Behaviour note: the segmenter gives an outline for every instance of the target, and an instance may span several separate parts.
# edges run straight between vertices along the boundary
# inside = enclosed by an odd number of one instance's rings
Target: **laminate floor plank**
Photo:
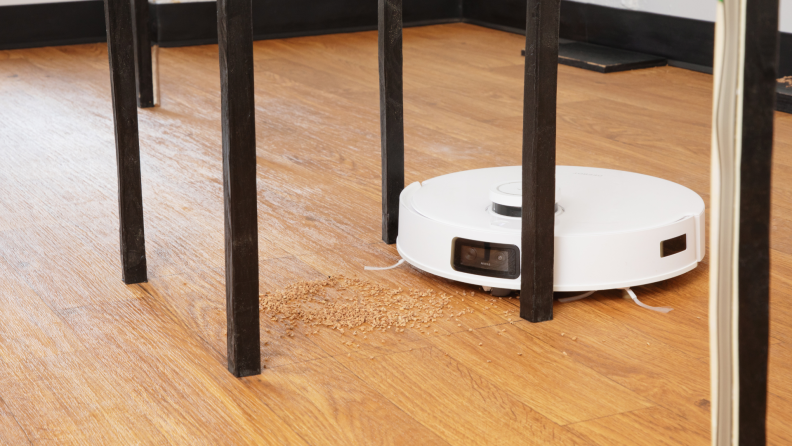
[[[82,345],[72,331],[42,300],[25,282],[23,278],[6,262],[4,258],[0,257],[0,321],[4,321],[0,325],[0,359],[8,363],[72,352],[81,349]]]
[[[284,424],[282,420],[246,389],[244,383],[228,373],[225,363],[219,363],[198,339],[174,320],[164,308],[159,307],[152,298],[144,301],[134,300],[109,304],[102,307],[86,306],[65,311],[63,316],[76,331],[88,350],[93,352],[105,375],[114,382],[126,405],[139,407],[171,444],[307,444]]]
[[[301,432],[306,441],[315,445],[405,445],[409,444],[424,445],[448,445],[446,441],[405,413],[385,397],[330,357],[318,360],[283,366],[267,370],[262,375],[246,380],[246,385],[296,432]]]
[[[28,286],[54,311],[78,307],[94,303],[104,303],[138,298],[142,295],[138,289],[128,287],[122,283],[120,269],[112,270],[110,265],[103,262],[100,256],[74,234],[74,229],[68,224],[57,226],[33,226],[23,229],[0,232],[0,254],[24,279]]]
[[[708,426],[698,426],[692,425],[683,418],[663,408],[654,407],[579,423],[568,426],[572,431],[596,444],[621,445],[676,445],[680,444],[691,445],[704,445],[709,444],[709,437]]]
[[[599,291],[591,300],[593,306],[595,302],[606,307],[609,315],[615,319],[623,322],[637,331],[670,345],[695,357],[708,357],[708,330],[707,319],[708,291],[701,279],[706,277],[706,267],[701,265],[697,269],[686,275],[672,279],[667,283],[654,284],[649,286],[635,287],[633,290],[641,301],[651,306],[666,306],[675,309],[667,314],[646,310],[639,307],[630,300],[623,298],[623,292],[619,290]]]
[[[768,396],[767,417],[767,445],[780,446],[788,444],[791,437],[792,439],[792,424],[789,423],[789,414],[792,413],[792,401],[782,398],[770,392]]]
[[[429,427],[451,444],[587,444],[583,440],[554,423],[490,382],[486,376],[475,372],[437,349],[430,347],[380,357],[373,360],[364,359],[347,363],[346,367],[410,415]],[[430,406],[422,401],[434,401]]]
[[[169,443],[140,408],[126,403],[108,377],[107,371],[97,364],[95,358],[84,350],[73,353],[51,356],[24,364],[26,372],[24,377],[17,375],[17,379],[30,380],[39,391],[21,395],[13,391],[8,399],[18,411],[30,414],[36,420],[41,420],[42,425],[25,425],[27,431],[36,431],[46,424],[47,414],[42,412],[48,410],[46,402],[41,400],[49,396],[54,397],[79,431],[79,440],[76,444],[165,444]],[[52,437],[39,437],[35,442],[58,444],[64,444],[56,431]],[[18,387],[19,383],[6,383],[12,387]],[[29,417],[25,417],[26,422],[32,421]],[[15,399],[21,396],[22,400]]]
[[[481,375],[522,402],[559,425],[564,425],[654,406],[653,402],[645,399],[595,371],[575,361],[565,353],[549,346],[512,324],[505,324],[478,329],[472,332],[463,332],[448,336],[439,336],[431,338],[432,345],[473,371]],[[596,394],[587,394],[592,387],[601,390]]]
[[[25,434],[28,441],[32,444],[61,444],[68,445],[89,444],[88,439],[90,433],[83,430],[84,426],[77,426],[72,416],[86,415],[85,413],[75,414],[69,413],[56,394],[46,384],[42,383],[43,379],[35,363],[21,362],[19,363],[0,363],[0,384],[2,388],[0,395],[9,411]]]
[[[2,399],[0,399],[0,443],[12,445],[32,445],[25,432],[24,432],[15,418],[8,409]]]
[[[709,419],[709,401],[710,396],[708,363],[693,355],[680,351],[675,344],[656,339],[650,333],[642,332],[627,322],[614,317],[610,308],[593,299],[564,304],[556,303],[554,320],[547,324],[532,324],[521,321],[514,325],[574,361],[585,366],[653,403],[662,406],[696,424],[706,424]],[[700,320],[701,329],[706,337],[707,319]],[[634,306],[632,302],[622,300],[622,304]]]

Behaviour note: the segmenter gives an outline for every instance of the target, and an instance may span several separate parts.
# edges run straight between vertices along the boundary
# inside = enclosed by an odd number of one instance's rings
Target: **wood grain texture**
[[[376,389],[406,412],[421,422],[432,427],[437,434],[454,444],[586,444],[582,440],[544,417],[493,384],[483,375],[471,370],[436,348],[428,347],[368,360],[364,359],[349,363],[347,367],[368,382],[373,382]],[[484,412],[471,412],[468,404],[489,408]],[[423,396],[420,401],[413,398],[416,393]],[[431,406],[422,401],[435,401]]]
[[[0,444],[54,443],[61,444],[406,444],[557,444],[702,444],[709,436],[709,381],[707,331],[707,261],[683,276],[635,289],[647,304],[674,307],[668,315],[645,311],[612,290],[575,303],[554,303],[554,320],[539,325],[518,320],[518,299],[488,300],[479,288],[427,275],[407,265],[388,271],[364,271],[362,267],[394,265],[399,253],[381,239],[381,167],[377,32],[254,42],[253,52],[256,140],[259,292],[274,291],[294,282],[342,274],[393,287],[428,289],[448,293],[454,317],[436,321],[434,327],[372,333],[366,339],[325,329],[308,335],[298,327],[292,336],[267,313],[260,318],[262,375],[236,380],[226,370],[224,215],[220,74],[217,45],[162,49],[163,107],[139,109],[149,280],[146,284],[127,286],[117,279],[120,262],[115,227],[106,223],[118,218],[112,111],[105,44],[0,51],[0,323]],[[407,28],[404,32],[405,181],[413,182],[461,170],[521,163],[525,37],[463,24]],[[619,169],[661,177],[687,186],[709,201],[711,76],[667,67],[604,75],[560,65],[558,73],[557,163]],[[791,437],[792,242],[792,115],[776,114],[772,186],[770,306],[771,334],[767,437],[770,445],[786,445]],[[580,404],[562,390],[575,388]]]
[[[558,349],[534,338],[525,331],[511,324],[504,324],[484,328],[471,332],[463,332],[450,336],[437,336],[431,339],[432,344],[472,370],[480,374],[554,422],[561,425],[612,415],[653,406],[655,403],[638,395],[599,373],[575,361]],[[592,387],[601,389],[602,393],[591,395],[586,392]]]
[[[87,306],[62,313],[64,318],[73,327],[88,350],[93,351],[103,375],[111,377],[119,392],[124,406],[140,408],[169,442],[180,444],[200,442],[215,444],[306,444],[262,403],[246,391],[243,383],[228,373],[224,364],[218,363],[198,340],[173,319],[170,314],[153,300],[121,302],[101,307]],[[116,330],[120,323],[128,327],[123,331]],[[79,373],[79,368],[71,371],[75,374]]]
[[[30,445],[32,444],[26,434],[22,429],[3,401],[0,399],[0,440],[3,444],[24,445]]]
[[[223,187],[225,210],[225,248],[227,347],[228,369],[234,376],[241,377],[255,375],[261,372],[259,316],[258,226],[257,215],[256,165],[255,158],[256,147],[252,34],[252,2],[248,0],[218,0],[217,9],[222,113]]]
[[[66,353],[81,349],[82,346],[72,331],[44,302],[5,259],[0,256],[0,320],[15,322],[0,324],[0,358],[7,363],[21,362],[28,359],[45,357],[62,353]]]
[[[695,445],[709,445],[708,433],[705,427],[690,429],[685,419],[663,408],[650,408],[579,423],[569,427],[582,437],[597,444],[624,445],[674,445],[678,444]]]
[[[139,134],[136,101],[134,42],[132,11],[132,0],[105,0],[105,18],[107,29],[107,44],[110,63],[110,74],[116,146],[116,155],[118,182],[118,199],[120,227],[120,247],[122,263],[122,280],[127,284],[145,283],[147,279],[140,159]]]
[[[287,366],[279,367],[275,373],[263,375],[252,379],[250,386],[285,422],[312,444],[329,444],[362,445],[379,444],[402,445],[409,444],[432,445],[445,445],[449,443],[401,410],[384,396],[331,357]]]
[[[542,322],[553,319],[553,288],[555,197],[557,86],[558,82],[558,34],[560,15],[560,0],[527,0],[527,26],[525,50],[525,72],[522,157],[522,193],[521,300],[520,317],[533,322]]]

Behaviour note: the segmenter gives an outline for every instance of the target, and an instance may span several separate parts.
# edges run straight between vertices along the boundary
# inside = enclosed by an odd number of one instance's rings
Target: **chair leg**
[[[256,153],[252,24],[252,0],[217,0],[222,106],[222,147],[225,211],[226,301],[228,370],[237,377],[261,374],[259,311],[258,245],[256,175]]]
[[[105,0],[105,11],[109,60],[117,161],[119,198],[120,240],[122,279],[127,284],[147,282],[147,275],[141,182],[139,141],[135,83],[132,22],[130,0]]]
[[[152,52],[149,31],[149,13],[148,0],[132,0],[132,12],[135,68],[137,95],[137,105],[141,108],[155,107],[154,94],[154,89],[152,71]]]
[[[557,69],[560,4],[560,0],[528,0],[525,62],[524,113],[522,167],[522,191],[523,195],[520,312],[521,318],[534,322],[551,320],[553,316],[553,274],[554,252],[555,184],[555,161]]]
[[[382,239],[389,244],[395,243],[398,233],[399,197],[404,187],[404,148],[402,46],[402,0],[379,0],[378,26],[379,34],[378,40],[379,62],[382,169]]]

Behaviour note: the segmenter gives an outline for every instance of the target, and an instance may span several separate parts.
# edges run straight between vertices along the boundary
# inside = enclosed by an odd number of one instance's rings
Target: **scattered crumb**
[[[485,362],[490,363],[491,363],[491,360],[488,360]]]
[[[480,346],[481,346],[484,344],[482,343],[477,344]]]
[[[517,353],[518,356],[522,356],[522,353]]]
[[[573,339],[571,340],[576,341],[577,339],[577,337],[575,336],[571,338]]]
[[[567,356],[567,353],[564,351],[561,353],[566,356]]]
[[[319,327],[327,327],[343,334],[345,329],[351,329],[353,336],[377,329],[382,330],[394,328],[397,333],[403,333],[406,326],[415,327],[420,324],[428,329],[434,321],[447,316],[452,318],[455,314],[449,314],[451,296],[446,293],[427,290],[392,288],[357,278],[350,278],[343,276],[332,276],[324,280],[296,282],[278,291],[265,293],[260,296],[260,310],[270,316],[270,320],[286,325],[287,330],[294,330],[300,324],[307,326],[306,331],[317,335]],[[463,309],[457,316],[468,313],[469,309]],[[288,336],[293,337],[293,333],[289,331]]]
[[[561,333],[561,336],[565,336],[565,333]]]

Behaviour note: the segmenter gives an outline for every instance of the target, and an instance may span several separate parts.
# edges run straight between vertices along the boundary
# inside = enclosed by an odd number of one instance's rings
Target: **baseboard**
[[[61,45],[92,43],[105,41],[106,37],[104,22],[104,7],[102,1],[91,0],[74,2],[19,5],[4,6],[0,7],[0,49],[15,49]]]
[[[707,74],[713,74],[713,67],[711,66],[700,65],[681,61],[673,60],[669,60],[668,63],[669,66],[695,71]]]
[[[103,1],[89,0],[69,2],[27,5],[0,6],[0,50],[98,42],[106,41]],[[377,29],[377,2],[372,0],[253,0],[253,19],[254,35],[257,40],[372,30]],[[152,38],[164,47],[217,43],[216,2],[189,2],[184,3],[150,4]],[[460,0],[404,0],[404,26],[419,26],[460,21],[461,14]]]
[[[335,3],[322,0],[291,0],[287,2],[280,0],[253,0],[253,32],[255,40],[260,40],[330,34],[377,30],[377,2],[364,0],[345,0]],[[161,47],[175,47],[217,43],[216,3],[212,2],[160,4],[153,8],[152,14],[156,33],[156,39]],[[459,11],[456,0],[404,0],[404,27],[459,22]],[[337,6],[332,9],[326,5]]]
[[[778,82],[776,90],[776,110],[787,113],[792,113],[792,86],[782,82]]]
[[[519,28],[485,21],[466,17],[460,19],[461,22],[475,25],[488,28],[511,33],[520,34],[525,35],[525,27]]]

